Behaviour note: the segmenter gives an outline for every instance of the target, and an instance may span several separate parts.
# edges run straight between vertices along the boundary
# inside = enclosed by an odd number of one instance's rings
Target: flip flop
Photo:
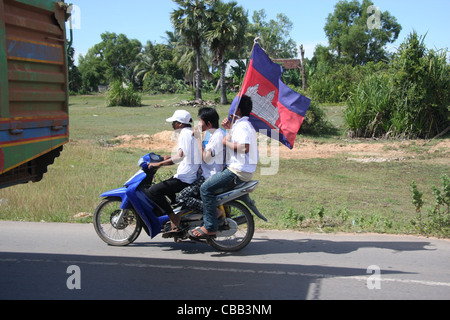
[[[200,228],[202,227],[198,227],[194,229],[189,231],[189,234],[193,239],[198,240],[206,240],[215,239],[216,237],[216,235],[208,235]],[[195,231],[201,234],[201,236],[195,236],[193,232]]]
[[[179,233],[184,232],[182,231],[184,230],[179,227],[175,227],[171,229],[171,230],[164,233],[163,232],[163,236],[167,236],[181,234]]]

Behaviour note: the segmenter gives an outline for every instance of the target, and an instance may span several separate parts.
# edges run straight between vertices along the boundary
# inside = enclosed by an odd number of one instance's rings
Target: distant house
[[[274,59],[273,62],[282,65],[285,70],[298,69],[302,68],[301,67],[301,64],[300,59]]]
[[[298,69],[299,71],[301,68],[301,60],[299,59],[275,59],[272,61],[283,66],[284,70]],[[232,67],[237,67],[238,65],[236,61],[238,60],[229,60],[226,67],[226,77],[231,77],[232,75]],[[243,61],[245,65],[247,61],[248,60],[242,59],[238,61]]]

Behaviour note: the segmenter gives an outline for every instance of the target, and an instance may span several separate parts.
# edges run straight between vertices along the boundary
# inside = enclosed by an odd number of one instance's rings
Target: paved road
[[[124,248],[106,246],[96,235],[92,225],[7,222],[0,222],[0,299],[100,299],[251,300],[378,299],[450,299],[450,241],[401,236],[359,235],[323,235],[292,232],[276,232],[262,231],[257,233],[253,242],[241,252],[234,254],[218,253],[208,246],[191,242],[178,244],[158,237],[152,241],[143,234],[134,245]]]

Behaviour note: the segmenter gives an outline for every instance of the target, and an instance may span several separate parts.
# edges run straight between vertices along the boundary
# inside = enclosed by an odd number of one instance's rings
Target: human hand
[[[151,169],[152,169],[152,168],[157,170],[161,168],[162,166],[162,162],[158,163],[149,163],[148,168]]]
[[[193,136],[198,137],[202,137],[203,130],[202,125],[202,124],[200,121],[199,124],[195,126],[193,132]]]
[[[222,123],[222,127],[226,130],[232,129],[231,128],[232,124],[229,118],[226,118]]]
[[[228,135],[224,137],[223,140],[223,145],[226,146],[227,144],[227,142],[231,142],[232,136],[230,135]]]

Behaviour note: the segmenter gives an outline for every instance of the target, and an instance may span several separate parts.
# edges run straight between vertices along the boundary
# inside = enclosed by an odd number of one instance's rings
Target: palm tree
[[[204,40],[204,36],[209,24],[209,16],[211,12],[207,9],[213,4],[214,0],[172,0],[179,5],[179,8],[173,11],[171,15],[171,21],[176,31],[183,37],[187,44],[195,50],[196,54],[196,68],[195,73],[196,99],[202,99],[201,84],[202,86],[201,57],[201,47]]]
[[[189,83],[193,84],[197,81],[195,80],[196,64],[196,51],[191,47],[187,45],[182,36],[176,33],[170,31],[166,31],[166,35],[165,39],[169,47],[173,53],[173,62],[184,72],[186,81],[188,79]],[[200,69],[203,74],[209,74],[209,68],[207,60],[210,61],[209,57],[209,53],[205,45],[201,45],[201,54]]]
[[[138,64],[136,66],[134,70],[134,77],[136,82],[142,84],[146,77],[150,75],[150,76],[155,74],[156,66],[158,62],[157,58],[154,55],[154,49],[153,51],[154,45],[149,41],[148,41],[143,51],[137,55],[138,60]]]
[[[214,2],[212,9],[213,14],[212,19],[211,29],[206,32],[205,36],[210,46],[213,56],[213,62],[220,67],[221,73],[220,77],[221,89],[221,104],[228,104],[226,89],[226,83],[225,78],[227,55],[230,51],[238,52],[245,39],[246,28],[248,24],[247,14],[241,6],[237,6],[237,2],[224,3],[219,0]]]

